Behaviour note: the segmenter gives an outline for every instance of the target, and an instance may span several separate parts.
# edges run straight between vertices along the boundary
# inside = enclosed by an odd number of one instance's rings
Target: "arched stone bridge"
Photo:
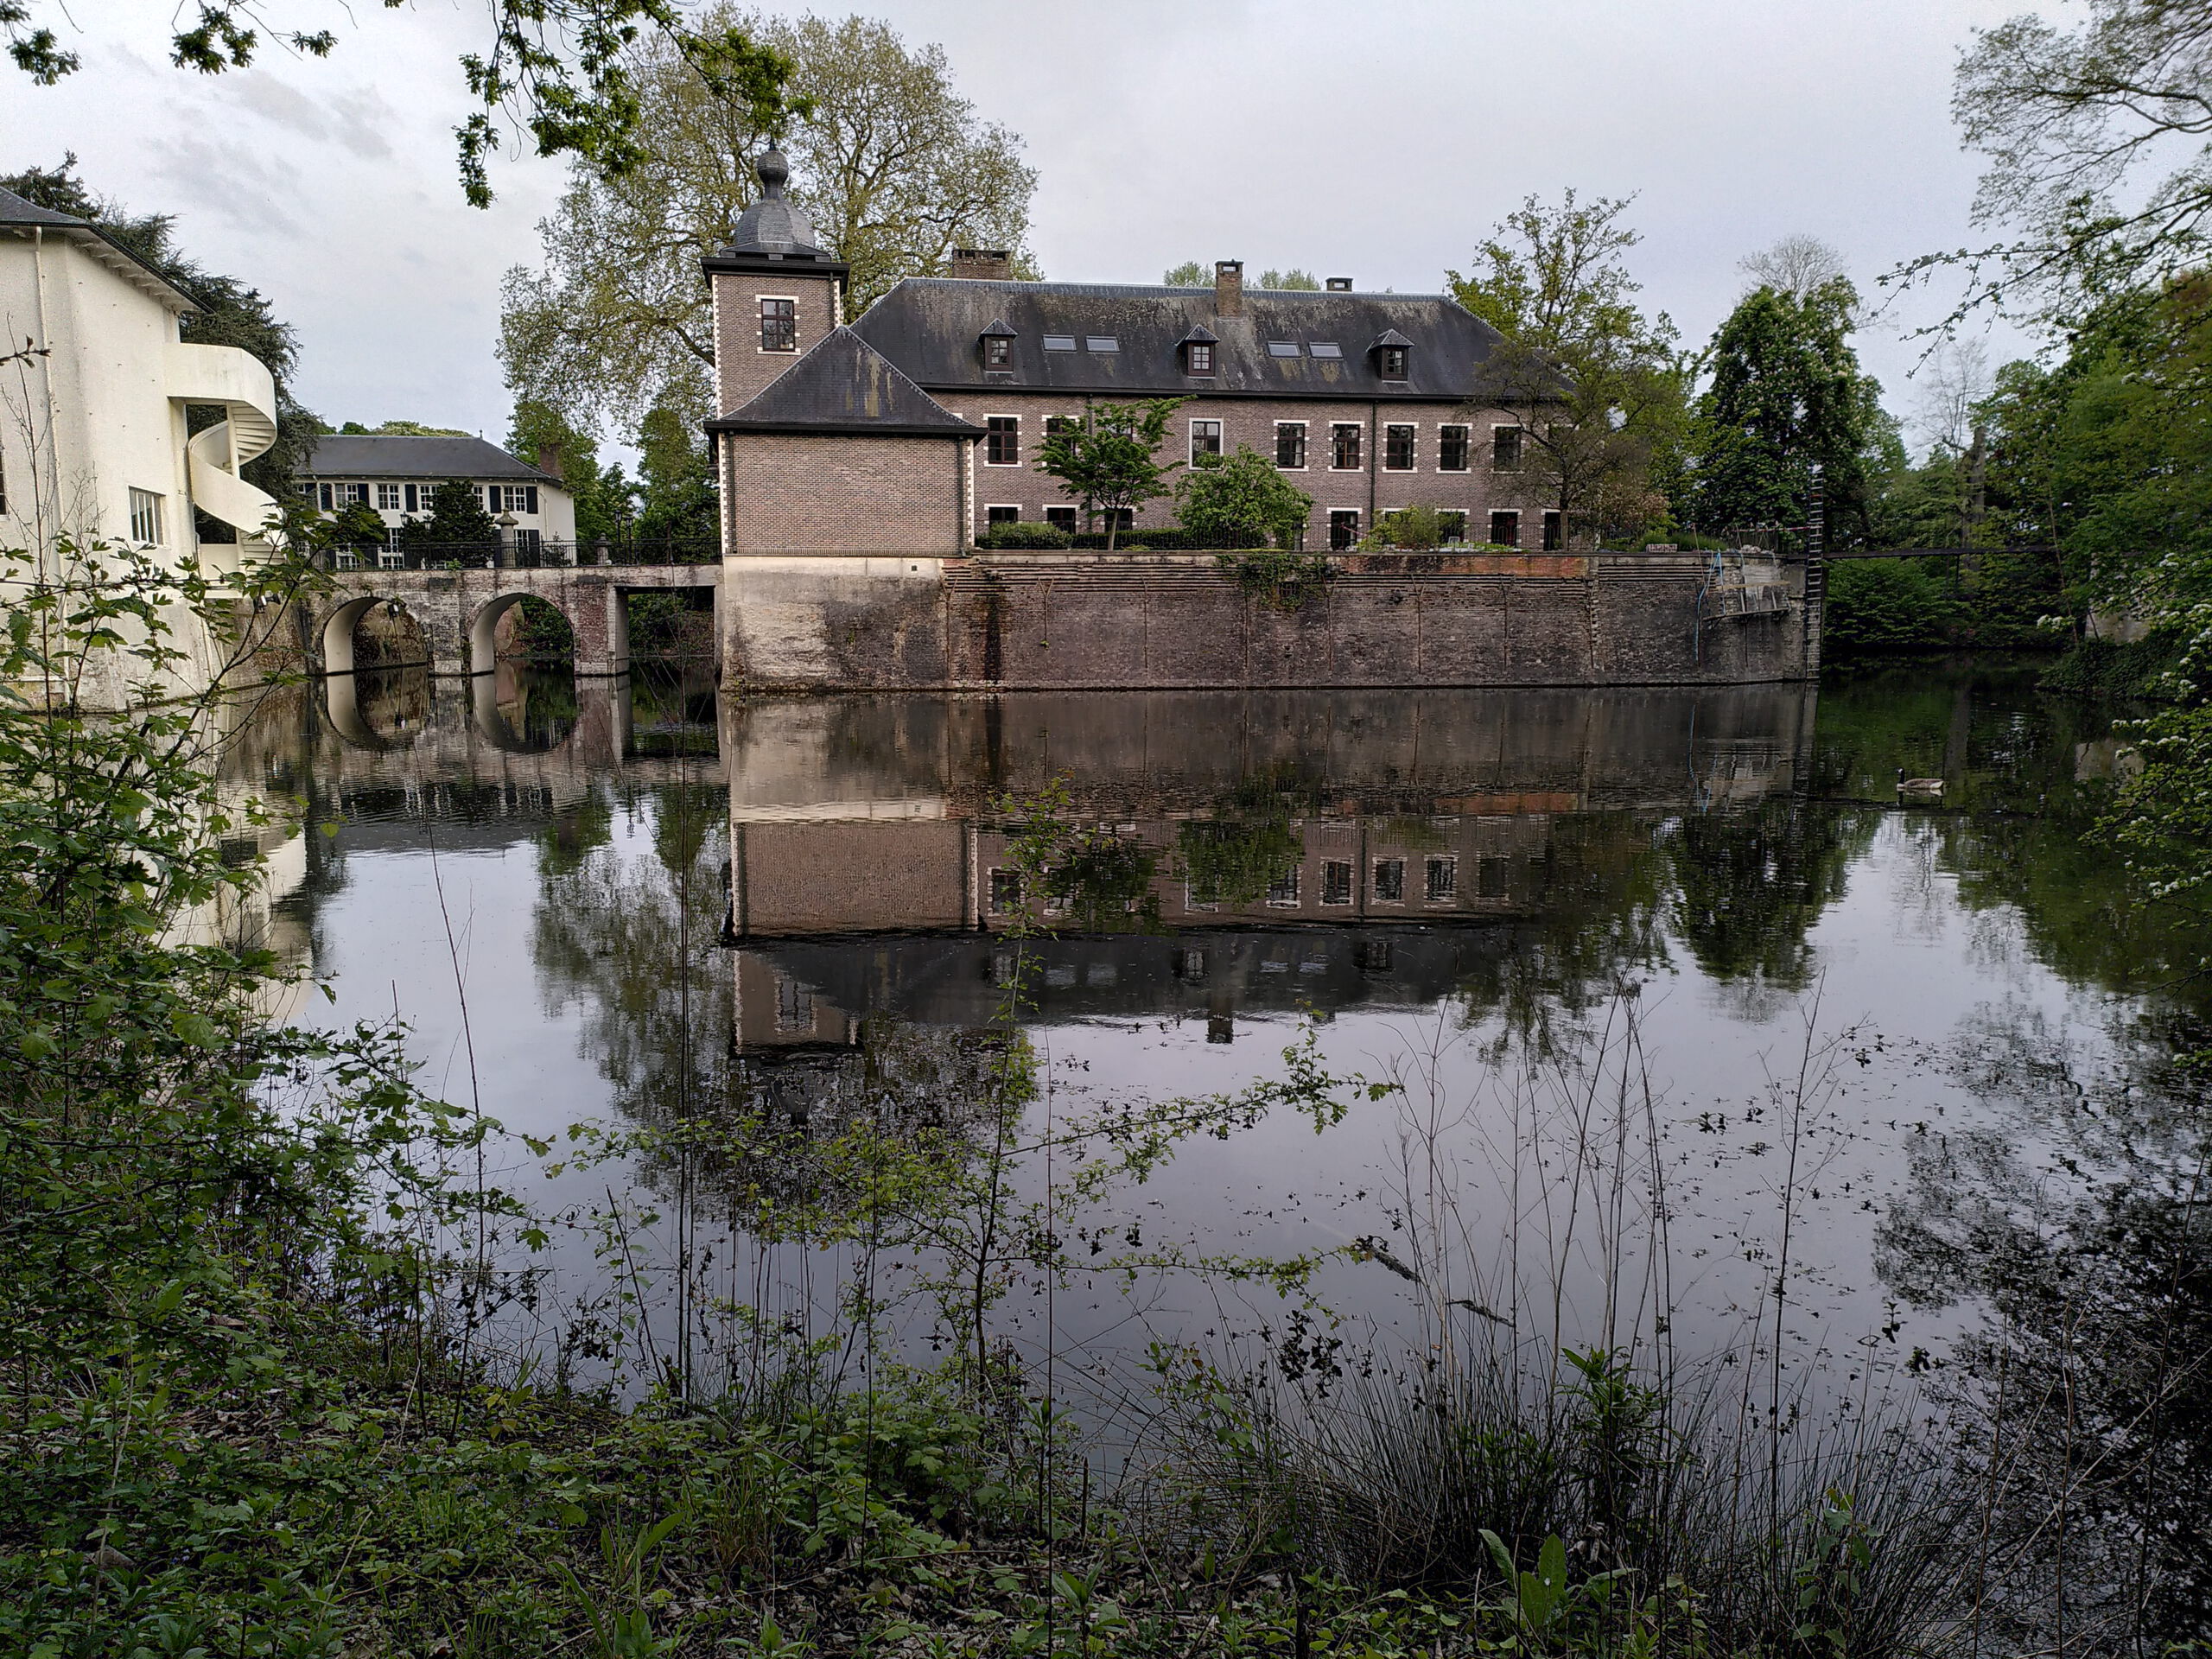
[[[487,675],[496,667],[495,631],[501,616],[526,596],[543,600],[563,612],[575,632],[575,672],[587,677],[624,674],[631,666],[626,599],[629,592],[712,589],[717,611],[715,638],[721,639],[721,567],[719,562],[705,565],[591,566],[535,569],[370,569],[337,573],[312,618],[310,638],[321,671],[334,675],[354,671],[354,626],[373,606],[396,603],[423,628],[433,675]]]

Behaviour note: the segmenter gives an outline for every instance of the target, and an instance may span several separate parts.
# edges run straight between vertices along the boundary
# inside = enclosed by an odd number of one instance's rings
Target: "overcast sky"
[[[1243,257],[1249,270],[1293,264],[1402,291],[1434,291],[1491,225],[1529,193],[1634,194],[1644,296],[1701,343],[1743,289],[1738,258],[1787,233],[1811,232],[1840,247],[1863,289],[1902,258],[1965,243],[1977,163],[1961,151],[1948,113],[1953,65],[1974,29],[2027,8],[2024,0],[879,0],[861,7],[917,43],[941,42],[965,96],[1022,136],[1039,175],[1031,245],[1052,279],[1149,282],[1184,258]],[[321,0],[268,0],[267,16],[339,29],[339,49],[321,62],[270,52],[255,71],[208,79],[170,68],[162,48],[176,0],[76,0],[73,29],[47,4],[86,67],[54,90],[0,68],[0,172],[77,153],[86,181],[136,209],[175,212],[182,245],[207,264],[260,285],[302,334],[301,397],[327,420],[409,418],[502,435],[508,405],[494,353],[499,275],[537,253],[537,224],[558,191],[559,167],[531,160],[494,163],[500,199],[486,213],[461,203],[449,133],[467,109],[455,57],[485,34],[485,0],[416,0],[404,10]],[[1911,415],[1916,344],[1899,338],[1942,308],[1918,300],[1869,325],[1859,347],[1898,415]],[[773,7],[842,16],[855,6]]]

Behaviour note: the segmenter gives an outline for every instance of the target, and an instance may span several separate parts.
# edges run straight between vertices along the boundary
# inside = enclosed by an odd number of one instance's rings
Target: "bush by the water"
[[[976,537],[976,546],[988,550],[1065,550],[1073,544],[1072,533],[1057,525],[1035,520],[992,524]]]

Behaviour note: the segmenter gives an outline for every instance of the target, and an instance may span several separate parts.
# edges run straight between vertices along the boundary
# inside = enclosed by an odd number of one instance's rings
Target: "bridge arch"
[[[566,587],[534,587],[497,593],[479,606],[467,621],[466,631],[469,658],[468,672],[474,677],[493,674],[498,667],[497,629],[503,617],[527,600],[537,600],[558,612],[571,630],[571,662],[580,667],[584,634],[583,620],[569,601]],[[619,658],[626,666],[626,648]]]
[[[362,666],[357,660],[356,630],[359,623],[380,606],[413,620],[423,641],[419,666],[433,664],[429,628],[423,619],[396,595],[371,593],[346,599],[332,607],[323,617],[316,637],[324,675],[353,674]],[[377,669],[419,665],[416,663],[376,663],[370,665]]]

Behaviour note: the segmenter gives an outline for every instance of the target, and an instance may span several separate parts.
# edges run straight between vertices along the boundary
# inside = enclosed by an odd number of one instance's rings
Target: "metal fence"
[[[330,568],[339,570],[414,570],[566,568],[602,566],[625,567],[712,564],[722,557],[718,543],[696,538],[664,540],[624,537],[579,542],[548,541],[534,544],[515,543],[374,543],[332,550],[326,556]]]

